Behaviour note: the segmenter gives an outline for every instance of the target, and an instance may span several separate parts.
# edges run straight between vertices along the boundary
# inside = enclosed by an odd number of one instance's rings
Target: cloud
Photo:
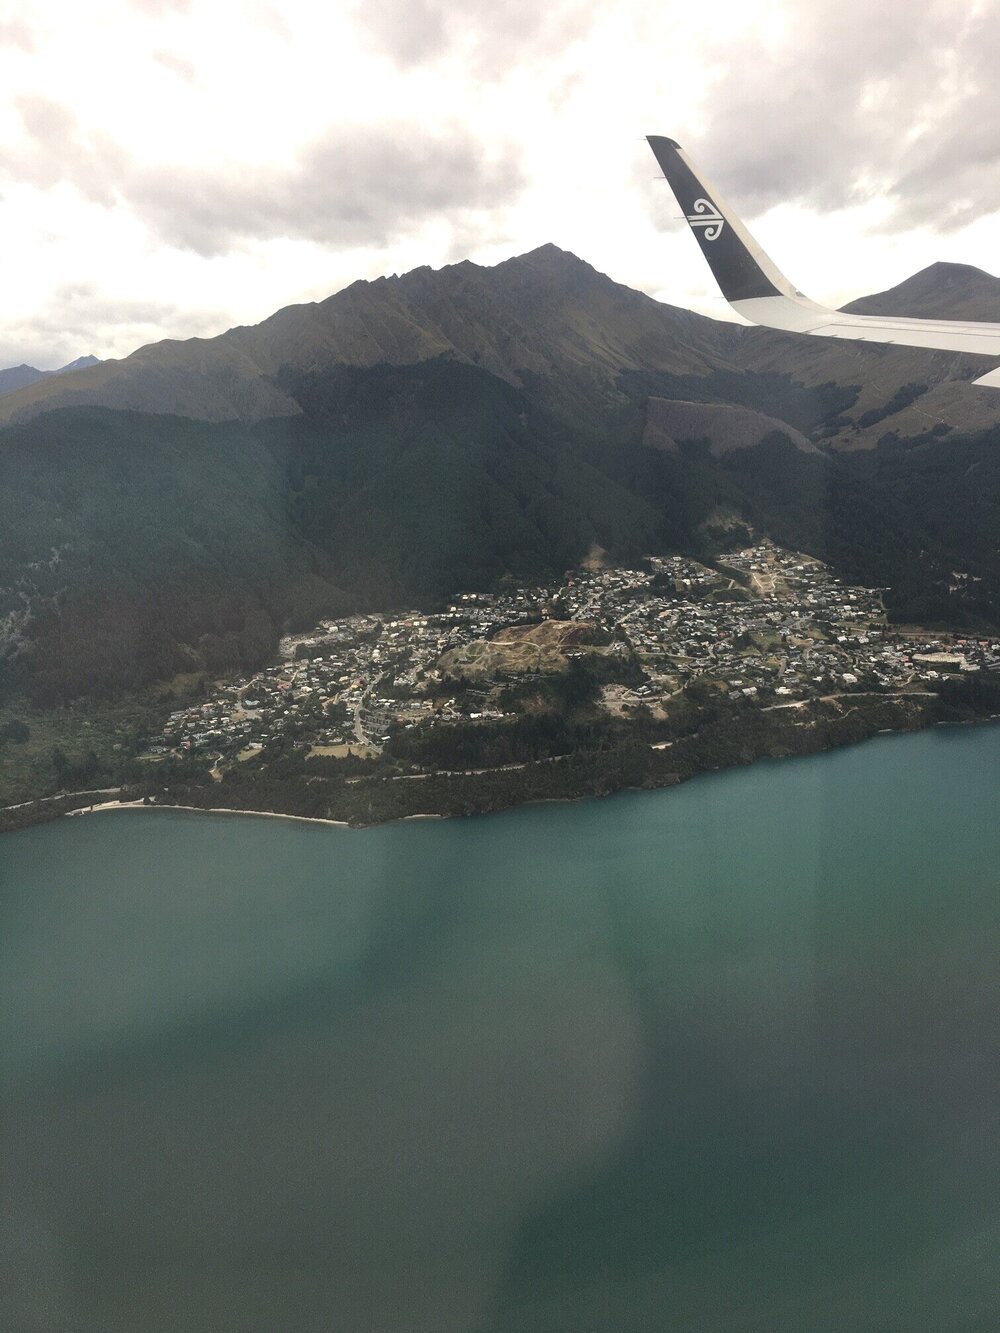
[[[135,169],[122,186],[122,193],[139,216],[163,241],[205,255],[222,254],[242,241],[292,237],[340,246],[380,246],[429,218],[494,207],[511,199],[521,187],[519,164],[510,149],[495,159],[485,157],[480,145],[464,131],[437,136],[410,124],[331,130],[302,151],[296,164],[286,168],[227,168],[220,170],[177,168]]]
[[[452,213],[458,216],[510,202],[522,186],[519,161],[510,147],[488,157],[479,141],[458,126],[439,134],[410,123],[372,126],[333,127],[304,147],[290,165],[249,167],[230,163],[218,167],[144,166],[105,134],[84,131],[73,112],[45,96],[21,96],[16,102],[29,144],[22,152],[12,151],[5,164],[8,177],[46,189],[68,182],[87,200],[107,206],[122,202],[163,242],[207,256],[219,255],[247,240],[300,239],[340,246],[381,245],[430,218]]]
[[[403,19],[397,0],[361,0],[357,15],[373,44],[403,66],[422,63],[443,55],[452,43],[447,31],[446,19],[449,7],[437,0],[409,0]]]
[[[29,54],[35,50],[35,39],[30,25],[25,20],[0,19],[0,48],[17,48]]]
[[[826,211],[886,196],[891,204],[891,225],[923,225],[947,229],[1000,206],[1000,88],[995,73],[1000,47],[1000,11],[989,5],[981,11],[944,0],[812,0],[812,4],[786,7],[787,28],[783,36],[721,53],[720,72],[703,109],[706,127],[698,139],[697,153],[724,190],[749,211],[760,211],[793,199]]]
[[[24,362],[49,370],[89,353],[103,357],[121,355],[120,347],[133,348],[174,335],[179,325],[183,325],[185,337],[216,335],[228,325],[225,311],[180,309],[175,303],[147,298],[116,297],[100,289],[96,284],[84,282],[59,285],[31,314],[8,324],[0,337],[0,368]]]
[[[69,109],[47,97],[40,95],[23,95],[14,100],[27,134],[35,141],[46,144],[64,141],[74,135],[76,130],[76,117]]]
[[[946,105],[941,115],[929,109],[919,135],[905,152],[895,189],[901,202],[900,215],[902,221],[916,221],[927,215],[943,229],[965,224],[980,214],[1000,209],[1000,90],[996,74],[1000,50],[1000,13],[992,6],[967,25],[950,67],[950,87],[945,90]]]
[[[551,0],[543,5],[534,0],[495,0],[488,4],[439,0],[409,0],[405,8],[396,0],[358,0],[356,19],[372,44],[403,67],[429,63],[458,51],[468,67],[481,76],[495,78],[520,65],[536,63],[563,50],[590,27],[603,8],[587,0]]]
[[[153,18],[161,18],[172,13],[188,13],[191,8],[191,0],[128,0],[129,7],[140,13]]]
[[[152,59],[186,83],[193,84],[197,77],[197,69],[193,62],[169,50],[157,50],[152,53]]]
[[[85,132],[73,111],[43,94],[26,94],[13,99],[25,132],[25,142],[22,147],[10,146],[0,169],[7,180],[31,184],[44,189],[67,183],[71,184],[87,199],[107,206],[114,202],[114,182],[124,169],[128,159],[126,152],[102,131]]]

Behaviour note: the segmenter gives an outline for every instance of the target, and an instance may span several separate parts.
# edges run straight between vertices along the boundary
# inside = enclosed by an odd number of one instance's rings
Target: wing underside
[[[661,168],[724,295],[733,309],[752,323],[797,333],[1000,357],[1000,324],[856,315],[821,306],[798,292],[747,232],[737,215],[726,205],[675,141],[655,135],[647,139]],[[973,382],[980,385],[1000,388],[1000,366]]]

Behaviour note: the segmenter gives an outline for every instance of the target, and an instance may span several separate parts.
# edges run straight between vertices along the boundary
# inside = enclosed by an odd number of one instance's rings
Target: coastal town
[[[330,757],[375,757],[397,733],[449,723],[486,724],[519,711],[509,689],[566,670],[574,660],[600,654],[603,675],[599,703],[610,716],[666,718],[678,699],[737,697],[764,710],[803,708],[812,699],[835,700],[866,694],[927,695],[943,678],[1000,669],[1000,639],[967,637],[888,624],[879,590],[844,585],[822,562],[763,541],[706,565],[685,556],[647,557],[638,568],[606,567],[599,560],[548,586],[461,593],[439,611],[357,615],[323,622],[309,632],[282,640],[279,661],[251,676],[218,683],[202,702],[174,711],[148,749],[147,760],[194,754],[230,766],[279,745]],[[486,653],[491,646],[520,651]]]

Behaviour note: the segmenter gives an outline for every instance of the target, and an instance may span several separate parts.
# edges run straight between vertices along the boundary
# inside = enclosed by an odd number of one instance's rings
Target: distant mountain
[[[889,315],[974,321],[1000,322],[1000,279],[976,267],[956,263],[938,262],[918,272],[891,289],[861,298],[842,308],[848,312],[873,315]]]
[[[0,370],[0,396],[28,386],[53,375],[61,375],[100,364],[98,358],[91,356],[83,356],[64,366],[52,371],[43,371],[25,364]]]
[[[64,374],[83,369],[100,364],[100,359],[91,355],[84,355],[65,365],[49,373],[54,374]]]
[[[45,372],[26,364],[0,370],[0,396],[34,383],[44,377]]]

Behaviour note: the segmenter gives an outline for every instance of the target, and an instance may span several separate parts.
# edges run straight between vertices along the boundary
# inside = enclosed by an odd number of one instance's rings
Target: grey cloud
[[[26,135],[26,146],[10,151],[0,170],[8,177],[46,188],[68,181],[87,199],[105,206],[123,202],[164,242],[208,256],[224,253],[245,240],[285,237],[347,246],[384,244],[433,215],[452,215],[456,222],[475,211],[509,201],[522,186],[519,162],[511,146],[488,158],[479,142],[458,126],[437,136],[412,123],[331,129],[304,148],[288,166],[197,168],[181,166],[148,167],[128,155],[119,145],[100,133],[85,133],[71,110],[42,96],[20,98],[18,106]]]
[[[35,327],[46,332],[57,331],[69,326],[78,332],[94,326],[103,327],[115,325],[167,327],[182,313],[187,321],[187,314],[173,303],[141,298],[122,298],[109,295],[96,283],[80,282],[61,285],[55,290],[46,307],[39,313]],[[214,321],[213,327],[217,327],[219,316],[216,312],[207,317]],[[195,314],[195,322],[200,325],[202,321]]]
[[[0,48],[7,47],[16,47],[27,52],[34,52],[36,44],[32,29],[28,23],[22,20],[6,19],[0,19]]]
[[[42,95],[23,95],[15,99],[15,104],[27,132],[32,138],[46,142],[57,139],[69,137],[75,133],[76,125],[76,117],[68,108]]]
[[[286,41],[291,39],[291,30],[285,16],[278,7],[271,7],[258,12],[257,17],[258,21],[278,37]]]
[[[186,83],[192,83],[196,80],[197,72],[194,64],[177,53],[165,50],[159,50],[152,53],[152,58],[159,64],[182,79]]]
[[[23,95],[14,100],[25,131],[26,142],[22,147],[10,146],[3,162],[2,172],[8,178],[47,189],[64,181],[73,184],[87,199],[106,205],[113,203],[115,182],[126,168],[127,155],[112,139],[100,132],[88,134],[81,127],[74,113],[65,106],[42,95]]]
[[[358,15],[363,27],[378,48],[387,53],[401,65],[408,66],[431,60],[440,55],[449,47],[450,41],[446,34],[445,20],[448,7],[437,0],[410,0],[404,10],[396,0],[362,0]]]
[[[791,41],[778,49],[757,48],[728,52],[725,73],[707,103],[707,128],[692,149],[726,193],[752,213],[786,200],[799,200],[825,210],[848,206],[874,196],[887,196],[894,205],[890,226],[922,224],[944,229],[1000,207],[1000,86],[995,73],[1000,47],[1000,12],[994,5],[981,12],[943,0],[815,0],[809,5],[790,5]]]
[[[190,8],[190,0],[129,0],[130,7],[139,12],[154,17],[159,17],[174,12],[187,13]]]
[[[601,11],[589,0],[550,0],[547,4],[532,0],[494,0],[490,4],[457,3],[453,0],[411,0],[404,6],[397,0],[359,0],[356,18],[374,46],[403,66],[429,63],[457,49],[481,77],[497,77],[510,68],[540,61],[569,45],[587,30]]]
[[[174,336],[208,336],[222,332],[229,322],[225,313],[217,310],[182,310],[172,303],[114,297],[89,282],[61,285],[26,319],[0,326],[0,368],[24,362],[47,370],[66,363],[89,353],[104,358],[123,355],[140,345]]]
[[[207,255],[219,255],[245,239],[297,238],[340,245],[380,245],[433,215],[491,207],[510,198],[520,187],[519,165],[509,151],[497,161],[484,160],[478,144],[462,131],[436,138],[412,125],[331,131],[302,152],[297,163],[289,168],[211,171],[180,168],[134,171],[122,191],[141,218],[166,242]]]

